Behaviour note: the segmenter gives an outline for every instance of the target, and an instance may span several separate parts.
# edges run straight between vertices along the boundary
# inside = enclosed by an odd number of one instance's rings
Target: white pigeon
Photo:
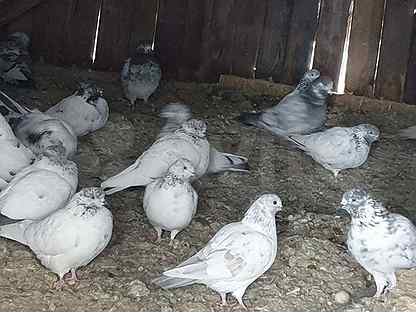
[[[372,143],[378,140],[380,132],[378,128],[369,124],[362,124],[354,127],[335,127],[324,131],[306,135],[293,135],[289,136],[289,140],[294,143],[299,148],[304,151],[325,168],[330,170],[336,178],[340,170],[359,167],[366,162]]]
[[[170,231],[170,238],[172,243],[176,235],[190,224],[192,219],[196,212],[198,199],[198,195],[192,186],[190,180],[195,174],[192,163],[186,159],[177,159],[169,168],[166,174],[147,185],[145,190],[143,202],[144,210],[149,221],[153,226],[157,232],[157,241],[160,241],[162,234],[162,230]]]
[[[134,109],[136,100],[141,98],[146,103],[149,97],[154,93],[158,86],[161,79],[161,69],[157,59],[151,46],[147,44],[145,45],[139,45],[134,55],[126,60],[121,71],[121,81],[126,98],[130,101],[132,109]]]
[[[0,107],[5,108],[7,112],[6,118],[11,126],[16,136],[24,145],[32,150],[36,155],[40,155],[50,146],[60,145],[64,147],[66,157],[71,158],[75,155],[77,148],[77,137],[71,126],[64,121],[60,119],[41,112],[37,110],[31,110],[20,105],[6,94],[0,91]]]
[[[34,163],[20,171],[0,194],[0,225],[14,222],[24,219],[40,219],[44,218],[53,212],[65,206],[68,201],[76,191],[78,180],[78,172],[77,165],[73,162],[61,156],[54,154],[52,150],[48,150],[48,152]]]
[[[4,117],[0,114],[0,151],[1,149],[0,158],[0,179],[5,182],[0,183],[0,190],[4,189],[5,183],[10,182],[17,173],[24,168],[28,166],[34,162],[35,158],[34,154],[17,139],[14,134]]]
[[[203,249],[187,260],[176,267],[163,273],[161,277],[152,281],[164,289],[180,287],[197,283],[206,285],[220,294],[223,305],[226,305],[226,294],[231,293],[238,301],[241,306],[245,307],[242,298],[247,287],[271,267],[275,259],[277,251],[277,238],[275,218],[275,214],[282,209],[282,202],[276,194],[265,194],[256,200],[247,211],[241,222],[232,223],[222,227]]]
[[[103,97],[103,90],[92,83],[81,83],[79,89],[73,94],[65,98],[45,112],[47,114],[51,116],[56,117],[64,121],[71,126],[77,136],[83,136],[104,127],[109,117],[109,109],[107,101]]]
[[[369,272],[373,277],[375,281],[377,290],[375,296],[378,297],[396,287],[396,279],[395,272],[401,269],[407,269],[416,267],[416,227],[405,217],[399,214],[391,213],[384,207],[382,203],[375,200],[363,189],[356,188],[344,193],[339,210],[343,210],[349,213],[351,217],[351,225],[348,232],[347,244],[350,252],[363,268]]]
[[[405,139],[416,139],[416,126],[413,126],[408,128],[402,129],[400,130],[399,135],[401,137]]]
[[[208,169],[210,145],[206,138],[207,125],[203,120],[191,119],[183,124],[180,128],[173,133],[165,136],[159,139],[155,142],[129,167],[124,170],[120,173],[102,182],[101,186],[105,191],[107,195],[120,191],[133,186],[145,186],[153,181],[153,179],[162,176],[175,161],[182,158],[188,159],[192,164],[195,170],[195,177],[198,178],[205,174]]]
[[[214,174],[226,171],[249,172],[248,159],[242,156],[221,152],[211,145],[210,146],[210,159],[207,174]],[[182,103],[176,102],[178,103],[170,103],[162,107],[160,114],[162,121],[162,125],[159,138],[175,131],[186,121],[192,118],[192,113],[190,107]]]
[[[7,83],[19,86],[29,86],[33,83],[31,67],[31,58],[29,53],[30,39],[26,33],[20,32],[16,32],[9,35],[6,41],[0,42],[0,79]]]
[[[27,220],[0,227],[0,236],[17,241],[28,246],[44,266],[59,276],[59,280],[54,284],[59,290],[65,284],[64,275],[70,271],[72,281],[77,281],[76,269],[86,265],[99,255],[108,244],[111,238],[113,225],[112,214],[106,207],[105,196],[101,189],[92,187],[83,189],[72,197],[69,203],[62,209],[56,211],[44,219],[39,221]]]

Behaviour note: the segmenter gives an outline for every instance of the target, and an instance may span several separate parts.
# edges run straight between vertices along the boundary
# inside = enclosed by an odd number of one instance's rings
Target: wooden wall
[[[296,83],[310,64],[314,45],[314,67],[335,80],[339,77],[347,32],[347,22],[352,20],[346,68],[346,91],[356,94],[416,104],[416,22],[414,12],[416,0],[182,0],[0,0],[0,17],[0,29],[5,33],[21,30],[30,33],[33,39],[32,48],[35,59],[43,58],[44,62],[67,65],[73,64],[101,69],[118,71],[122,63],[140,42],[154,43],[162,64],[164,77],[184,80],[217,81],[221,73],[238,75],[243,77],[267,79],[271,77],[274,81],[292,84]],[[94,65],[91,57],[99,11],[101,12],[96,58]]]

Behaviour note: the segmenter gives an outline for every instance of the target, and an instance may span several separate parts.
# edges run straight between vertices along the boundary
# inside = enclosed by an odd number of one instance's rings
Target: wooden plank
[[[342,55],[346,34],[349,11],[351,0],[322,0],[321,5],[321,11],[316,40],[316,46],[314,62],[314,67],[320,70],[322,74],[331,77],[334,81],[338,80],[342,59]]]
[[[285,54],[285,61],[283,74],[278,81],[289,84],[296,84],[301,78],[308,68],[309,62],[312,55],[313,43],[318,26],[319,0],[296,0],[294,4],[292,16],[290,22],[290,28],[286,53]]]
[[[380,98],[398,101],[403,101],[406,72],[409,59],[410,48],[413,24],[413,11],[415,7],[415,0],[387,0],[384,21],[381,50],[380,49],[379,65],[376,83],[375,95]]]
[[[34,10],[30,10],[24,13],[3,27],[4,31],[8,33],[9,34],[15,32],[23,32],[27,33],[30,37],[32,37],[33,29],[33,19],[35,8]]]
[[[265,0],[266,12],[264,18],[264,24],[259,45],[258,56],[256,64],[256,71],[255,76],[258,78],[266,78],[273,77],[278,79],[283,69],[283,65],[285,57],[288,37],[289,33],[289,25],[292,9],[292,1],[282,0]]]
[[[90,66],[92,61],[91,56],[93,47],[97,21],[99,7],[100,5],[100,0],[73,0],[71,7],[69,7],[69,11],[68,20],[66,26],[66,34],[65,47],[62,58],[64,64],[76,64],[82,66]]]
[[[265,0],[258,1],[242,0],[238,1],[230,0],[206,0],[204,25],[201,48],[201,62],[197,74],[198,80],[209,81],[217,81],[220,73],[234,73],[249,77],[253,76],[254,72],[253,68],[256,60],[256,56],[265,14]]]
[[[413,31],[411,43],[410,56],[408,65],[407,70],[406,84],[404,98],[404,102],[410,104],[416,105],[416,15],[414,15],[413,20]]]
[[[158,19],[157,32],[155,46],[160,60],[164,75],[164,77],[169,77],[176,78],[178,71],[178,62],[181,57],[181,50],[184,41],[185,25],[185,21],[187,13],[187,0],[160,0],[159,4]],[[194,51],[198,50],[194,47]]]
[[[385,0],[362,0],[355,1],[349,47],[346,80],[346,87],[347,91],[352,92],[357,95],[373,96],[374,88],[374,77],[376,66],[382,22],[383,17]]]
[[[0,19],[0,26],[6,25],[21,15],[28,11],[37,6],[46,0],[5,0],[0,2],[0,12],[2,12]]]

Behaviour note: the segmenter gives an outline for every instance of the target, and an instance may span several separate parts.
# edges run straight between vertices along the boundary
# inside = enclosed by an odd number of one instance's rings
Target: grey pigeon
[[[139,45],[134,55],[126,60],[121,71],[121,80],[126,98],[130,101],[132,109],[134,109],[136,100],[141,99],[147,102],[149,97],[154,93],[158,86],[162,75],[160,66],[152,48],[150,45],[144,44],[146,45]]]
[[[64,206],[75,192],[78,184],[78,172],[77,165],[73,162],[51,151],[47,153],[31,165],[18,172],[8,185],[0,194],[0,225],[9,223],[13,223],[22,219],[41,219]]]
[[[59,290],[65,284],[64,275],[70,271],[72,281],[77,281],[76,269],[86,265],[99,255],[108,244],[112,235],[113,220],[111,212],[107,209],[104,194],[100,188],[85,188],[73,196],[70,202],[62,209],[56,211],[44,219],[39,221],[27,220],[0,227],[0,236],[17,241],[29,247],[44,266],[59,276],[59,280],[54,284]]]
[[[246,125],[252,126],[270,131],[274,134],[285,137],[291,134],[308,134],[319,130],[323,128],[325,124],[327,116],[327,99],[333,86],[332,80],[327,77],[320,77],[307,84],[308,79],[302,81],[295,90],[286,96],[276,105],[261,112],[253,113],[243,112],[239,117],[240,122]],[[305,75],[306,77],[309,73],[308,71]]]
[[[7,83],[19,86],[29,86],[33,83],[31,67],[31,58],[29,53],[30,39],[26,33],[20,32],[15,32],[8,36],[7,40],[0,42],[0,79]]]
[[[204,248],[187,260],[180,264],[175,268],[165,271],[161,277],[154,280],[153,282],[165,289],[187,286],[196,283],[205,285],[219,293],[222,300],[222,304],[226,306],[226,296],[229,292],[238,300],[239,304],[245,308],[242,298],[248,286],[252,283],[271,267],[275,259],[277,251],[277,238],[275,218],[275,214],[282,209],[282,202],[276,194],[265,194],[256,200],[247,211],[243,219],[239,222],[229,224],[220,229]]]
[[[211,145],[210,146],[210,159],[207,174],[214,174],[226,171],[249,172],[248,159],[245,157],[227,153],[220,152]],[[175,131],[186,121],[192,118],[191,108],[187,105],[178,102],[176,103],[170,103],[162,107],[160,115],[162,121],[162,125],[159,138]]]
[[[103,98],[103,90],[99,88],[93,83],[81,83],[77,91],[73,94],[65,98],[45,112],[50,116],[56,117],[70,125],[77,136],[83,136],[104,127],[109,117],[109,109],[107,101]]]
[[[14,134],[11,128],[5,119],[1,114],[0,116],[0,179],[3,181],[0,185],[0,190],[4,189],[4,186],[13,179],[14,176],[20,171],[34,162],[35,158],[34,154],[17,139]]]
[[[384,207],[382,203],[375,200],[363,189],[357,188],[344,193],[342,200],[340,209],[348,212],[351,217],[351,224],[348,234],[347,243],[349,251],[365,270],[366,270],[373,276],[377,289],[375,296],[378,297],[396,287],[396,279],[395,272],[401,269],[407,269],[416,267],[416,227],[405,217],[399,214],[391,213]]]
[[[372,143],[378,140],[380,132],[378,128],[369,124],[363,124],[353,127],[334,127],[321,132],[317,132],[309,135],[292,135],[287,138],[297,146],[304,151],[325,168],[331,171],[336,178],[340,170],[358,167],[365,163],[368,157]]]
[[[198,178],[205,174],[208,167],[210,146],[206,138],[206,131],[207,127],[205,122],[201,120],[191,119],[186,122],[176,131],[159,139],[155,142],[137,159],[135,163],[120,173],[102,182],[101,186],[105,191],[107,195],[117,192],[132,186],[145,186],[153,181],[154,178],[161,177],[176,160],[184,158],[191,162],[195,170],[195,176]]]
[[[413,126],[408,128],[400,130],[399,134],[400,136],[401,137],[405,139],[416,139],[416,126]]]
[[[195,174],[192,163],[186,159],[179,159],[169,167],[166,174],[147,185],[144,193],[143,204],[144,210],[149,221],[155,229],[158,237],[157,241],[161,240],[162,230],[170,231],[171,244],[178,233],[190,224],[192,219],[196,212],[198,197],[196,192],[191,185],[190,180]]]
[[[61,146],[64,148],[66,157],[71,158],[75,155],[77,148],[77,138],[71,126],[64,121],[60,119],[41,112],[38,110],[31,110],[20,105],[6,94],[0,91],[0,108],[3,108],[5,117],[11,126],[16,136],[24,145],[32,150],[36,155],[41,155],[49,146]]]

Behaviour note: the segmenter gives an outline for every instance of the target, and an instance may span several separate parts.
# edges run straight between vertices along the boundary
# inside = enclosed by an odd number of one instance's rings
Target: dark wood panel
[[[264,16],[264,25],[258,52],[258,57],[256,67],[256,78],[265,78],[272,77],[276,80],[280,80],[283,70],[284,62],[286,54],[287,42],[289,34],[289,24],[291,16],[293,4],[293,1],[287,0],[265,0],[266,10],[267,11]],[[257,18],[261,20],[261,12],[259,12]]]
[[[292,16],[290,23],[290,29],[285,60],[284,71],[279,80],[281,82],[293,85],[299,81],[308,67],[313,47],[313,43],[318,25],[318,20],[319,0],[295,0],[294,4]]]
[[[138,43],[151,43],[153,39],[156,10],[156,0],[102,0],[101,18],[98,39],[96,59],[94,66],[100,69],[113,70],[118,71],[124,61],[136,47]]]
[[[35,7],[46,0],[19,0],[21,1],[13,0],[5,0],[0,2],[0,12],[2,12],[0,16],[0,27],[9,23],[29,10]]]
[[[352,92],[357,95],[373,96],[374,90],[374,78],[383,16],[385,0],[362,0],[355,1],[349,47],[349,54],[347,67],[346,84],[346,90]]]
[[[416,17],[414,14],[413,21],[413,31],[411,45],[410,56],[407,70],[406,87],[405,86],[404,102],[411,104],[416,105]]]
[[[9,34],[15,32],[24,32],[31,36],[32,38],[33,28],[33,21],[34,11],[36,10],[29,10],[18,17],[3,27],[4,31],[8,33]]]
[[[321,11],[320,18],[316,40],[316,48],[314,62],[314,67],[320,70],[322,74],[330,76],[334,81],[338,80],[342,59],[342,54],[344,46],[347,27],[347,22],[351,0],[322,0],[321,5]]]
[[[395,101],[403,101],[406,72],[408,63],[413,23],[413,12],[415,5],[415,0],[387,0],[381,48],[380,52],[379,65],[376,83],[375,93],[377,97]]]
[[[65,50],[63,52],[63,64],[75,64],[83,66],[87,66],[91,65],[92,58],[91,57],[96,29],[97,20],[100,3],[100,0],[73,0],[72,5],[70,8],[66,32]]]

